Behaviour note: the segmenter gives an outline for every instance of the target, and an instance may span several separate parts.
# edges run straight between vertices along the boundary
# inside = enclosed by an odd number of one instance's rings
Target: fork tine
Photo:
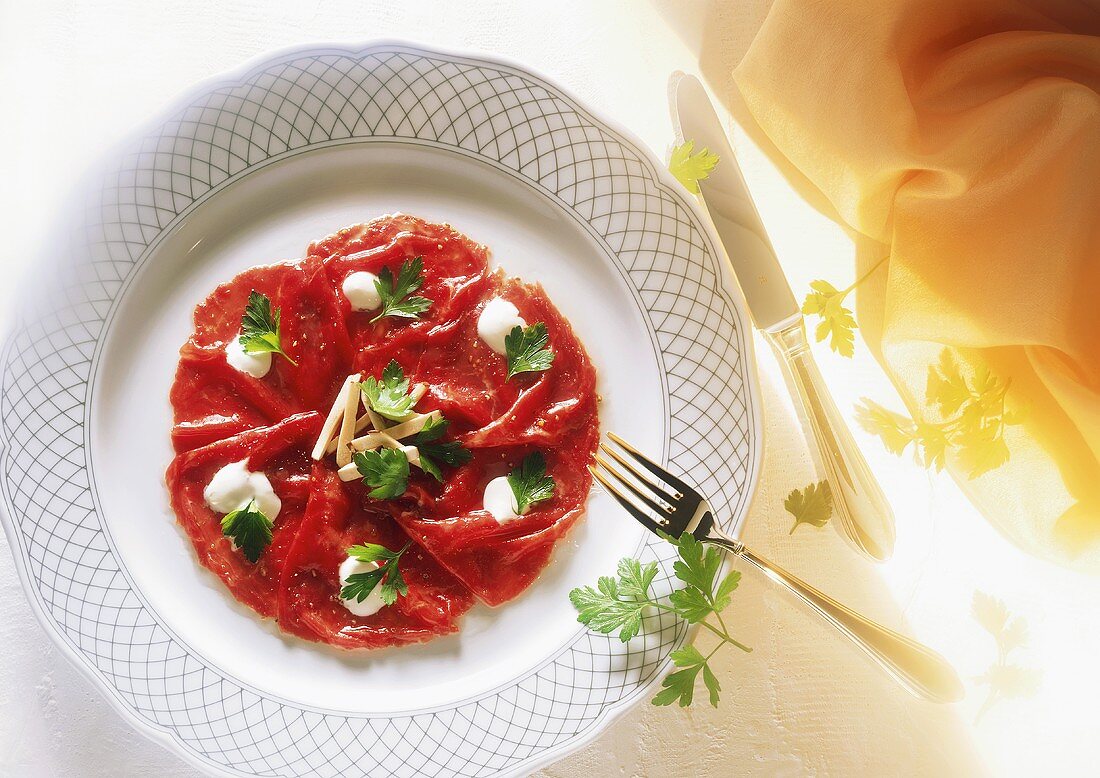
[[[593,466],[589,465],[588,470],[627,512],[640,523],[652,532],[662,531],[662,527],[650,517],[634,505],[626,496],[619,492],[618,488]]]
[[[684,482],[674,476],[665,469],[647,457],[613,432],[608,431],[608,437],[629,454],[640,464],[660,479],[674,488],[682,495],[691,494],[695,491]]]
[[[661,499],[671,505],[683,497],[683,493],[670,494],[666,491],[663,484],[656,483],[654,478],[645,474],[629,460],[617,451],[606,444],[600,443],[600,449],[611,457],[620,465]]]
[[[665,505],[661,504],[636,486],[616,468],[597,454],[594,457],[596,462],[618,481],[621,487],[623,487],[639,501],[659,515],[671,515],[675,510],[675,503]],[[658,519],[658,523],[665,524],[668,519]]]

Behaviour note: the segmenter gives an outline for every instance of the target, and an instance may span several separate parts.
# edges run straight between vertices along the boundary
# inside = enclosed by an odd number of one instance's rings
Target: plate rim
[[[743,331],[744,391],[748,413],[749,449],[743,501],[731,524],[735,536],[741,532],[758,489],[763,453],[763,421],[754,342],[747,308],[721,243],[695,198],[690,198],[650,147],[616,119],[541,70],[511,58],[475,47],[457,49],[393,37],[319,41],[272,48],[255,54],[237,66],[203,79],[176,93],[95,157],[85,171],[76,177],[61,205],[88,188],[90,182],[97,182],[103,166],[119,157],[119,152],[169,120],[196,100],[217,88],[240,84],[256,72],[286,59],[311,54],[329,54],[362,57],[381,49],[400,47],[418,55],[462,58],[517,71],[549,86],[634,151],[651,168],[649,172],[685,209],[692,213],[717,262],[720,285],[716,291],[737,314]],[[242,776],[252,775],[212,761],[187,746],[173,730],[143,717],[119,695],[119,690],[102,679],[99,672],[61,633],[35,592],[25,556],[11,548],[21,586],[37,621],[63,656],[81,672],[131,727],[198,769],[213,775]],[[495,774],[505,776],[525,776],[585,747],[605,732],[609,726],[640,702],[643,695],[659,684],[672,662],[667,656],[653,675],[616,702],[607,705],[584,730],[554,746],[548,747]],[[0,521],[10,541],[21,533],[9,513],[10,498],[7,478],[0,478]],[[17,312],[14,308],[3,333],[0,363],[4,362],[12,347]],[[0,435],[0,461],[7,463],[10,451]],[[698,624],[687,628],[687,640],[699,630]],[[85,465],[91,471],[90,450],[85,452]],[[21,287],[28,279],[16,279]],[[727,555],[722,568],[730,566]],[[96,344],[96,356],[102,345]]]

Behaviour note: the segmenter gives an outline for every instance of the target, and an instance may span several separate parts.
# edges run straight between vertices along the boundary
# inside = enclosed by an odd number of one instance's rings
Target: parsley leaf
[[[408,459],[403,450],[383,448],[378,450],[357,452],[353,455],[353,460],[366,485],[372,487],[369,496],[375,499],[390,499],[405,494],[410,471]]]
[[[929,404],[937,405],[941,414],[946,417],[955,415],[969,399],[973,397],[970,388],[962,374],[957,361],[950,350],[944,348],[939,357],[938,364],[929,366],[926,388],[926,397]]]
[[[1002,435],[1000,422],[991,424],[981,424],[970,428],[962,427],[956,437],[957,451],[959,463],[972,479],[999,467],[1008,461],[1010,454]]]
[[[899,456],[914,439],[915,426],[911,419],[888,409],[864,397],[856,409],[857,422],[868,432],[879,437],[888,451]]]
[[[531,372],[544,371],[550,368],[555,358],[555,353],[547,347],[549,340],[545,323],[540,322],[526,327],[514,326],[505,339],[505,344],[509,379],[522,372]]]
[[[658,571],[656,562],[649,562],[644,565],[636,559],[624,558],[619,563],[617,571],[619,576],[620,588],[623,594],[636,599],[648,597],[649,588]]]
[[[392,551],[378,544],[363,544],[350,547],[347,551],[348,556],[364,563],[382,563],[376,569],[348,576],[340,593],[342,599],[362,602],[377,586],[382,603],[392,605],[397,599],[398,595],[404,596],[408,595],[408,587],[398,566],[398,560],[411,545],[410,541],[398,551]]]
[[[250,500],[248,504],[225,515],[221,522],[223,535],[230,538],[250,562],[256,563],[264,550],[272,541],[273,521],[257,508],[255,500]]]
[[[409,393],[410,383],[399,364],[392,359],[383,372],[380,380],[369,377],[359,385],[373,410],[381,416],[393,421],[400,421],[409,413],[413,405],[413,400]]]
[[[698,182],[707,178],[719,161],[719,156],[710,152],[708,148],[703,148],[700,152],[694,153],[694,141],[689,140],[684,143],[672,149],[668,166],[671,173],[689,192],[698,195],[700,191]]]
[[[419,256],[411,260],[403,261],[395,281],[392,271],[387,267],[383,267],[375,284],[377,292],[382,302],[381,310],[370,322],[374,323],[386,316],[415,319],[428,310],[432,303],[430,299],[419,296],[409,296],[420,288],[423,282],[423,258]]]
[[[811,292],[806,296],[801,310],[804,315],[818,315],[822,319],[818,324],[816,330],[816,338],[819,342],[829,338],[830,348],[843,356],[852,357],[854,353],[854,331],[857,325],[851,310],[843,306],[844,299],[854,286],[844,290],[838,290],[829,282],[822,280],[815,280],[810,284]]]
[[[1021,617],[1013,618],[1002,601],[980,591],[975,591],[972,604],[972,614],[975,619],[995,640],[997,647],[996,657],[993,663],[983,675],[977,678],[977,683],[989,686],[988,696],[979,710],[975,720],[979,721],[992,706],[1001,700],[1035,694],[1042,676],[1037,670],[1010,663],[1011,654],[1018,648],[1025,646],[1028,640],[1027,622]]]
[[[946,461],[946,455],[950,442],[945,429],[941,425],[925,423],[917,423],[914,427],[912,437],[921,453],[921,458],[925,467],[933,469],[937,472],[942,471]]]
[[[996,638],[1000,636],[1009,620],[1010,614],[1004,602],[983,592],[975,591],[972,603],[972,614],[976,621],[987,631]]]
[[[692,624],[700,622],[713,613],[713,609],[706,593],[693,587],[687,587],[672,592],[669,597],[670,603],[677,614],[686,621]]]
[[[862,427],[882,440],[887,449],[895,454],[902,454],[910,444],[914,444],[916,458],[927,468],[942,470],[950,454],[961,468],[973,479],[1004,464],[1009,459],[1009,450],[1004,439],[1004,427],[1021,423],[1025,415],[1021,409],[1006,408],[1006,396],[1010,382],[1001,380],[983,367],[977,367],[970,378],[965,375],[954,354],[944,348],[935,364],[929,367],[925,396],[926,418],[915,419],[889,410],[865,397],[856,408],[857,419]]]
[[[740,580],[740,572],[732,571],[714,586],[722,559],[716,548],[705,549],[689,532],[677,540],[667,535],[661,536],[678,548],[678,560],[674,566],[675,575],[686,587],[673,591],[667,598],[653,597],[650,588],[658,573],[657,562],[641,563],[638,559],[624,558],[619,562],[616,577],[600,577],[595,587],[588,586],[572,589],[569,598],[578,612],[578,620],[594,631],[605,634],[617,632],[620,640],[626,642],[638,635],[641,630],[646,609],[672,612],[692,623],[698,623],[727,643],[747,652],[751,650],[731,637],[727,631],[720,612],[728,606]],[[717,706],[722,688],[708,663],[711,654],[705,657],[693,646],[685,646],[669,654],[679,669],[664,679],[662,688],[652,700],[653,705],[691,704],[697,679],[701,674],[712,705]],[[711,616],[717,621],[717,626],[707,621]]]
[[[433,417],[429,419],[423,428],[411,438],[411,444],[418,449],[421,468],[438,481],[442,482],[442,474],[439,466],[440,462],[452,467],[456,467],[470,461],[472,454],[457,441],[440,442],[439,439],[445,434],[450,422],[441,418],[437,420]]]
[[[713,588],[714,580],[721,566],[721,554],[715,546],[706,547],[689,533],[684,533],[676,543],[680,558],[674,565],[674,572],[679,579],[689,586],[710,593]]]
[[[810,283],[810,291],[806,296],[800,311],[805,315],[821,317],[815,333],[818,343],[828,338],[830,349],[846,357],[852,357],[854,353],[854,333],[858,326],[852,310],[843,305],[846,297],[871,276],[888,260],[890,256],[884,256],[872,265],[866,272],[847,287],[839,290],[832,284],[824,280],[816,280]]]
[[[795,489],[787,497],[784,502],[784,509],[794,517],[795,522],[790,531],[791,535],[801,524],[808,524],[817,527],[824,527],[831,517],[833,510],[833,500],[829,483],[825,480],[805,486],[803,490]]]
[[[741,576],[740,572],[736,570],[731,570],[719,585],[717,590],[714,595],[714,600],[713,604],[716,611],[722,611],[728,606],[731,600],[732,592],[738,588]]]
[[[987,700],[980,711],[983,715],[993,703],[1000,700],[1033,696],[1038,690],[1042,677],[1040,670],[1007,663],[996,663],[984,674],[974,679],[980,684],[988,685],[990,689]],[[975,720],[980,721],[980,714]]]
[[[720,700],[720,695],[721,687],[717,678],[714,674],[707,662],[704,662],[702,670],[703,674],[704,684],[709,693],[709,699],[711,706],[717,708]]]
[[[354,558],[358,561],[366,563],[375,562],[393,559],[398,557],[405,551],[404,547],[401,551],[395,552],[379,544],[367,543],[355,545],[347,549],[347,555]]]
[[[650,562],[643,565],[637,560],[624,557],[618,564],[619,579],[604,576],[598,579],[596,588],[589,586],[572,589],[569,596],[572,603],[579,613],[578,620],[593,630],[606,635],[618,630],[620,639],[624,644],[637,635],[641,629],[643,612],[646,606],[651,604],[649,588],[658,571],[657,562]]]
[[[508,482],[515,497],[518,509],[518,513],[522,514],[533,504],[550,499],[554,495],[555,485],[554,479],[546,474],[545,460],[542,454],[538,452],[534,452],[526,456],[518,468],[512,470],[507,477]]]
[[[251,354],[269,352],[281,355],[293,365],[297,366],[296,362],[286,354],[281,347],[280,324],[281,313],[279,309],[272,309],[270,299],[252,289],[249,296],[242,319],[239,341],[245,352]]]
[[[669,653],[674,665],[683,669],[669,674],[662,682],[662,690],[652,699],[652,704],[659,706],[666,706],[678,701],[680,707],[687,707],[692,703],[695,683],[700,671],[706,668],[709,674],[708,660],[693,646],[689,645]],[[710,673],[714,686],[711,690],[711,703],[717,708],[718,692],[717,679]],[[709,689],[712,683],[707,683]]]

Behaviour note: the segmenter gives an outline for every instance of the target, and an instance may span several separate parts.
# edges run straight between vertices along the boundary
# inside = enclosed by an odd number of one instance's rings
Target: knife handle
[[[809,426],[818,449],[833,496],[834,512],[839,519],[839,529],[854,548],[877,561],[884,561],[892,555],[896,536],[892,511],[828,392],[810,350],[803,321],[800,316],[795,322],[776,330],[764,333],[786,370],[805,412],[801,417]]]

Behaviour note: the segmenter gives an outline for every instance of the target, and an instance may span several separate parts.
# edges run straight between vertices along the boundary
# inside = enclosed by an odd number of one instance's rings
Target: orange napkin
[[[984,369],[1010,381],[1009,403],[1028,409],[1024,423],[1004,428],[1009,461],[971,480],[958,460],[948,455],[947,467],[994,526],[1025,549],[1079,567],[1100,571],[1100,7],[1095,1],[930,0],[778,0],[734,76],[752,118],[793,182],[854,232],[861,271],[886,254],[889,262],[860,287],[857,314],[864,335],[917,421],[931,413],[926,397],[928,371],[947,346],[968,373]]]

